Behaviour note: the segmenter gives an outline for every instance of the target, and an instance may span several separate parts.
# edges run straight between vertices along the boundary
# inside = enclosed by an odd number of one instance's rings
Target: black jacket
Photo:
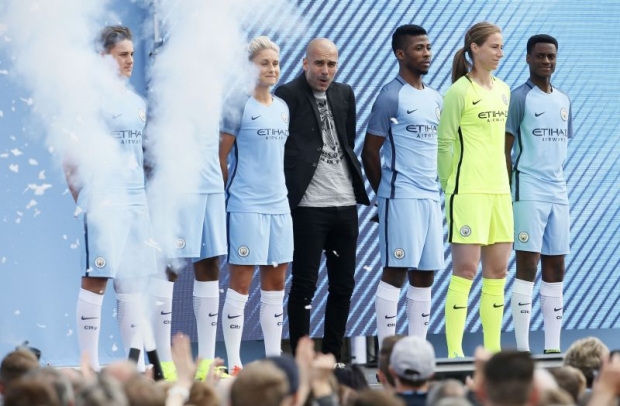
[[[323,145],[319,113],[313,92],[304,74],[297,78],[277,88],[275,94],[286,102],[290,111],[289,136],[285,145],[284,169],[289,202],[291,209],[295,209],[303,197],[318,165]],[[367,205],[369,201],[365,188],[359,161],[354,151],[354,143],[356,135],[356,105],[354,93],[349,85],[333,82],[326,91],[328,102],[333,114],[339,141],[343,149],[346,161],[351,175],[353,187],[357,203]]]

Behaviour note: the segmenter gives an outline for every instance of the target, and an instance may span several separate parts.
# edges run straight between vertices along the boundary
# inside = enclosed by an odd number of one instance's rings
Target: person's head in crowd
[[[367,381],[363,370],[360,365],[356,364],[345,365],[344,368],[334,368],[334,374],[336,378],[341,385],[345,385],[357,391],[369,389],[369,385]]]
[[[280,356],[274,356],[266,358],[265,360],[271,362],[281,371],[285,374],[289,388],[289,395],[296,396],[298,389],[299,391],[300,380],[299,369],[297,364],[294,358],[291,355],[285,354]]]
[[[575,341],[566,352],[564,358],[564,365],[575,367],[581,371],[585,377],[587,388],[591,388],[595,377],[595,372],[600,368],[602,360],[609,357],[609,349],[602,341],[595,337],[588,337]]]
[[[3,406],[37,406],[41,405],[48,406],[62,406],[58,397],[51,383],[46,380],[33,376],[26,375],[11,382],[7,387],[3,397]]]
[[[164,406],[166,401],[166,394],[163,388],[154,384],[153,380],[140,375],[132,378],[128,381],[124,383],[123,388],[130,406]]]
[[[384,406],[406,406],[403,400],[394,396],[388,392],[384,391],[366,389],[361,391],[353,398],[344,405],[349,406],[375,406],[379,405]]]
[[[13,381],[23,376],[27,373],[35,369],[39,368],[39,361],[34,353],[25,349],[18,349],[7,354],[0,365],[0,393],[4,393],[8,384]]]
[[[534,361],[528,353],[511,350],[497,352],[484,365],[483,383],[478,389],[478,398],[482,401],[485,406],[519,406],[532,405],[536,404],[537,396],[534,386]]]
[[[548,406],[571,405],[575,405],[576,403],[572,398],[570,394],[561,388],[558,387],[554,389],[550,389],[540,392],[539,398],[536,406]]]
[[[106,375],[110,376],[117,380],[119,383],[123,384],[133,379],[139,375],[135,362],[127,360],[120,360],[112,363],[104,368],[103,367],[102,373]]]
[[[582,372],[576,368],[569,366],[563,366],[563,367],[551,369],[550,372],[554,377],[559,387],[565,390],[572,397],[575,404],[579,401],[579,399],[586,390],[586,379]]]
[[[445,398],[465,398],[466,390],[463,384],[459,381],[455,379],[448,379],[433,383],[429,391],[427,399],[427,406],[436,406],[439,401]]]
[[[396,392],[401,392],[411,390],[423,391],[427,390],[429,380],[433,377],[435,366],[435,354],[434,349],[430,343],[424,339],[416,336],[409,336],[403,338],[395,343],[390,359],[390,363],[389,370],[395,381]]]
[[[534,375],[534,385],[536,390],[540,393],[546,390],[554,390],[558,388],[557,382],[551,373],[547,369],[541,368],[535,368]]]
[[[75,405],[75,395],[73,386],[69,378],[58,369],[55,369],[51,367],[46,367],[44,368],[38,368],[28,373],[26,377],[42,381],[50,384],[52,388],[55,392],[61,406],[71,406]]]
[[[76,394],[76,404],[80,406],[129,406],[129,403],[121,385],[116,379],[106,374],[98,374],[95,380],[84,384]]]
[[[472,406],[471,402],[465,398],[461,397],[447,397],[438,401],[434,406]]]
[[[282,406],[294,404],[294,397],[290,395],[290,390],[286,374],[271,361],[263,360],[250,363],[244,366],[235,379],[231,387],[230,394],[230,406],[253,406],[257,404],[257,400],[260,400],[260,404],[264,406]]]
[[[214,388],[209,384],[205,382],[195,382],[192,386],[190,390],[189,401],[186,403],[196,406],[217,406],[220,404],[219,399],[216,393]]]
[[[379,381],[383,386],[386,389],[390,390],[394,389],[395,385],[394,379],[389,372],[390,357],[395,344],[399,340],[403,338],[403,336],[393,335],[395,336],[391,336],[385,337],[381,345],[379,354],[377,376]]]

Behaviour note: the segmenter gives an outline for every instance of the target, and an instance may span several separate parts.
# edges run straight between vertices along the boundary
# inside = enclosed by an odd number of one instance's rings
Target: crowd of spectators
[[[193,360],[189,338],[179,334],[173,338],[172,353],[177,372],[177,382],[155,381],[147,374],[138,373],[134,363],[128,361],[114,362],[96,373],[90,369],[88,359],[83,359],[81,368],[56,368],[40,366],[37,356],[25,347],[5,355],[0,367],[0,384],[1,404],[5,406],[257,406],[367,406],[374,405],[397,406],[412,405],[445,406],[514,406],[579,405],[602,406],[620,405],[620,354],[612,353],[598,338],[590,337],[576,341],[565,354],[563,367],[548,370],[538,367],[530,353],[508,350],[492,354],[479,347],[475,354],[475,372],[463,382],[453,379],[435,380],[434,375],[436,361],[433,346],[427,341],[417,337],[387,337],[382,344],[378,360],[377,379],[381,385],[368,385],[363,367],[338,364],[332,355],[315,352],[313,340],[306,338],[299,341],[295,358],[286,354],[249,363],[233,378],[221,379],[217,361],[203,382],[194,380],[199,360]]]

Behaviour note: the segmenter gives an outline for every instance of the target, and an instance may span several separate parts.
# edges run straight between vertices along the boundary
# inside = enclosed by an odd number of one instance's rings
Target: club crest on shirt
[[[508,96],[507,98],[506,94],[502,94],[502,100],[504,103],[504,104],[508,105]]]
[[[239,256],[243,257],[247,257],[249,255],[250,251],[248,247],[246,246],[241,246],[238,248],[238,252]]]
[[[182,238],[178,238],[175,242],[175,247],[178,249],[183,249],[186,245],[186,241]]]
[[[104,258],[100,256],[95,259],[94,264],[96,267],[101,269],[101,268],[105,267],[106,263],[105,259]]]
[[[401,259],[405,257],[405,252],[402,248],[399,248],[395,249],[393,254],[396,259]]]
[[[146,122],[146,114],[144,110],[140,109],[139,108],[138,114],[139,118],[144,122]]]
[[[471,230],[470,226],[466,225],[465,225],[461,227],[459,232],[462,237],[469,237],[471,234]]]
[[[441,111],[438,105],[435,110],[436,116],[439,121],[441,115]]]
[[[283,112],[282,114],[281,112],[281,116],[284,123],[288,123],[289,122],[289,118],[287,114]]]
[[[518,234],[518,238],[521,243],[526,243],[529,239],[529,234],[526,232],[523,231]]]
[[[560,114],[563,121],[567,121],[568,117],[568,110],[566,108],[562,107],[560,111]]]

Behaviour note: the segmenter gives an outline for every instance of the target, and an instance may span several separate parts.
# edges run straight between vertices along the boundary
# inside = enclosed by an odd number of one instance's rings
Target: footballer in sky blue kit
[[[398,299],[407,273],[409,277],[407,300],[409,320],[409,334],[425,338],[431,313],[431,287],[435,271],[444,267],[443,228],[437,172],[437,128],[444,100],[439,93],[422,82],[422,76],[428,72],[431,59],[431,46],[425,30],[421,26],[407,25],[398,28],[392,36],[392,48],[400,64],[399,75],[383,87],[374,104],[370,115],[362,158],[367,176],[378,197],[380,253],[383,266],[383,274],[377,291],[376,304],[378,333],[380,344],[384,337],[395,334]]]
[[[569,205],[564,168],[567,156],[567,144],[573,133],[571,103],[569,97],[551,84],[551,76],[555,70],[558,44],[556,38],[542,34],[531,37],[528,42],[526,60],[529,66],[530,77],[526,82],[512,91],[506,130],[506,153],[508,169],[511,173],[511,186],[513,197],[514,225],[514,248],[516,252],[517,273],[512,296],[512,310],[518,350],[529,351],[529,333],[533,288],[539,260],[542,264],[542,281],[540,293],[545,333],[545,353],[560,352],[560,335],[563,313],[563,281],[565,269],[564,256],[570,252],[570,228]]]
[[[221,131],[236,137],[229,159],[229,175],[226,189],[227,193],[226,204],[228,215],[229,247],[228,262],[241,265],[270,265],[274,263],[283,263],[292,261],[292,229],[283,169],[284,153],[284,145],[288,136],[288,107],[283,101],[275,96],[271,107],[258,103],[253,97],[247,96],[246,101],[236,107],[237,112],[225,116]],[[255,215],[269,215],[269,217]]]
[[[226,198],[228,241],[228,269],[230,280],[221,317],[229,370],[235,376],[242,367],[240,352],[242,334],[244,329],[244,311],[249,295],[249,288],[257,265],[260,273],[260,323],[264,341],[266,356],[279,356],[281,352],[282,327],[284,319],[283,305],[286,271],[293,258],[293,228],[284,175],[284,147],[289,134],[289,108],[283,100],[271,94],[271,87],[277,83],[280,75],[279,46],[265,36],[258,36],[248,44],[248,59],[255,75],[252,95],[236,94],[224,106],[220,128],[221,134],[219,156],[223,177],[226,182]]]
[[[67,155],[64,163],[67,182],[78,207],[84,211],[84,270],[76,309],[77,333],[80,352],[88,354],[91,368],[100,370],[98,353],[102,302],[108,279],[113,279],[117,299],[118,321],[123,344],[127,354],[130,348],[141,348],[137,334],[144,319],[141,302],[141,291],[145,287],[148,275],[156,272],[156,251],[152,236],[151,221],[146,199],[142,141],[146,120],[146,103],[142,98],[129,89],[128,80],[132,73],[134,52],[131,31],[125,26],[107,26],[102,32],[100,38],[101,55],[115,60],[118,71],[118,85],[111,86],[101,106],[102,119],[115,142],[104,151],[96,150],[87,160],[77,161]],[[91,148],[98,148],[109,139],[96,139],[84,137]],[[143,371],[145,367],[142,350],[137,368]]]

